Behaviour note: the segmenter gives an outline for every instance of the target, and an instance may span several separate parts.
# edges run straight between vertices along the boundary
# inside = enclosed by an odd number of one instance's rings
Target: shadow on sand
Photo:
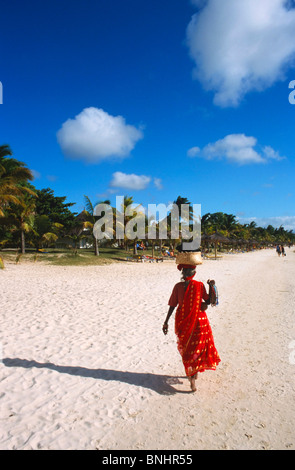
[[[192,393],[189,391],[178,390],[171,386],[184,383],[179,379],[185,379],[185,377],[173,377],[165,375],[112,370],[108,369],[90,369],[82,367],[64,366],[57,365],[49,362],[44,363],[40,363],[36,361],[17,358],[3,358],[2,363],[7,367],[38,368],[44,368],[53,370],[63,374],[67,374],[71,375],[108,381],[114,381],[123,382],[128,384],[146,388],[154,391],[161,395],[173,395],[179,393]]]

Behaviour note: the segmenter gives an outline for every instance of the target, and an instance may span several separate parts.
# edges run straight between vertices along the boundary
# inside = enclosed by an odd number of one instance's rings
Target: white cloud
[[[198,147],[194,147],[190,148],[187,152],[187,156],[191,158],[192,158],[196,157],[199,153],[200,152],[200,148]]]
[[[243,134],[231,134],[213,143],[210,143],[194,155],[210,160],[217,159],[224,159],[231,163],[235,163],[240,165],[249,164],[254,164],[267,163],[270,159],[281,160],[286,157],[281,157],[278,152],[277,152],[269,146],[263,147],[260,153],[258,150],[257,139],[251,136],[247,136]]]
[[[35,179],[40,179],[41,177],[41,173],[39,171],[32,169],[31,172],[35,181]]]
[[[285,159],[285,157],[281,157],[278,152],[273,149],[269,146],[265,146],[263,149],[263,152],[266,158],[271,159],[277,160],[279,161]]]
[[[200,6],[205,3],[202,9],[192,17],[187,29],[187,42],[191,56],[195,63],[194,77],[200,81],[206,90],[215,91],[214,102],[220,106],[237,106],[243,98],[249,91],[266,89],[282,78],[287,66],[294,65],[295,47],[295,9],[290,7],[291,3],[284,0],[208,0],[204,2],[193,0],[196,6]]]
[[[46,177],[49,181],[53,182],[57,180],[59,178],[55,175],[47,175]]]
[[[138,190],[142,190],[146,188],[149,184],[151,180],[151,178],[145,175],[127,174],[119,171],[112,174],[113,177],[110,183],[111,188],[112,187],[129,189]]]
[[[64,154],[74,159],[81,159],[91,163],[98,163],[103,160],[115,157],[124,158],[128,156],[134,147],[137,141],[143,138],[143,134],[141,130],[125,123],[125,119],[121,116],[112,116],[101,109],[91,107],[85,109],[73,119],[68,119],[57,133],[57,139]]]
[[[162,180],[160,178],[156,178],[155,176],[154,181],[154,183],[155,187],[159,190],[163,189]]]

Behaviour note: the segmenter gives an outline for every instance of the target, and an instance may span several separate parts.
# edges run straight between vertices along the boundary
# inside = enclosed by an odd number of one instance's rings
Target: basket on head
[[[187,265],[194,266],[202,264],[202,261],[201,252],[181,252],[176,255],[176,264],[179,265]]]

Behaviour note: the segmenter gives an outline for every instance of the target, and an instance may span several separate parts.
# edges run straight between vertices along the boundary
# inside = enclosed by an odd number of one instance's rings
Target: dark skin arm
[[[170,306],[162,329],[164,334],[166,335],[168,332],[168,322],[175,308],[175,307]]]

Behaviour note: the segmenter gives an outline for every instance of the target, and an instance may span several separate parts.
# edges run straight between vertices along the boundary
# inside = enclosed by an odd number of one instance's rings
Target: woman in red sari
[[[178,349],[181,355],[186,374],[190,381],[192,391],[196,391],[195,381],[198,373],[207,370],[215,370],[220,360],[220,358],[214,344],[213,334],[205,311],[208,304],[213,303],[212,297],[215,292],[213,286],[215,281],[208,281],[209,287],[209,295],[207,294],[206,289],[203,283],[193,280],[196,270],[196,266],[179,265],[178,269],[182,271],[184,281],[177,283],[174,288],[168,303],[170,307],[165,321],[163,327],[163,331],[166,336],[168,329],[168,322],[175,308],[177,307],[175,319],[175,331],[177,338],[177,343]]]

